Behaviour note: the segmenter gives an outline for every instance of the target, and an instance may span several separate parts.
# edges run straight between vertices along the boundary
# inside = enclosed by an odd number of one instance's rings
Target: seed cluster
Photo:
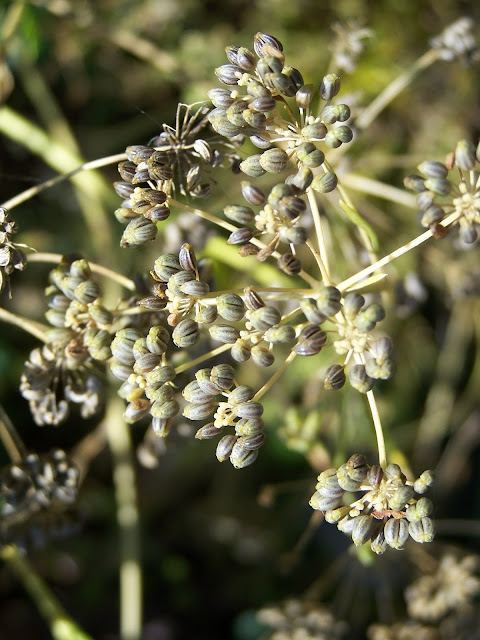
[[[346,623],[336,619],[326,606],[317,603],[293,598],[279,604],[261,609],[257,613],[257,618],[260,623],[266,625],[272,630],[271,634],[264,636],[270,640],[340,640],[347,637],[348,628]]]
[[[126,148],[127,160],[120,163],[118,168],[122,181],[115,183],[116,192],[123,200],[121,207],[114,212],[118,220],[127,225],[121,239],[121,247],[131,247],[141,245],[155,238],[157,234],[157,223],[166,220],[170,214],[167,197],[178,189],[181,194],[196,198],[204,198],[210,194],[213,184],[208,174],[210,170],[225,164],[233,165],[237,163],[237,156],[232,151],[232,144],[217,136],[208,134],[205,139],[198,137],[208,124],[207,114],[209,110],[205,105],[196,109],[192,106],[180,104],[178,108],[175,128],[163,124],[163,132],[151,140],[149,145],[133,145]]]
[[[336,524],[338,529],[349,535],[356,546],[369,542],[374,553],[381,554],[389,547],[396,549],[403,549],[409,537],[420,543],[431,542],[434,537],[433,521],[430,517],[433,510],[433,503],[423,495],[434,480],[432,471],[426,471],[413,483],[408,482],[397,464],[389,464],[384,470],[378,465],[369,466],[362,454],[353,454],[349,460],[337,469],[333,468],[326,470],[319,475],[315,492],[309,502],[313,509],[324,511],[327,522]],[[342,504],[345,495],[359,491],[365,492],[362,497],[346,505]]]
[[[29,454],[21,462],[4,467],[0,472],[0,491],[2,498],[2,503],[0,509],[2,524],[7,526],[11,523],[26,519],[39,510],[45,509],[65,507],[73,503],[76,499],[78,490],[79,476],[78,470],[62,450],[58,449],[46,454]]]
[[[93,279],[86,259],[66,256],[50,274],[50,284],[45,291],[48,307],[46,317],[52,328],[47,335],[46,344],[33,350],[25,364],[25,370],[21,377],[20,391],[29,402],[34,421],[40,425],[57,425],[65,420],[69,411],[69,403],[80,404],[83,418],[90,417],[98,411],[103,401],[103,380],[104,362],[112,355],[110,350],[112,314],[102,304],[100,287]]]
[[[480,161],[480,141],[476,147],[468,140],[459,140],[454,153],[449,154],[445,164],[435,161],[425,161],[417,167],[420,175],[416,174],[406,177],[404,181],[406,187],[418,193],[417,204],[420,211],[420,220],[423,227],[431,229],[435,237],[442,238],[448,230],[440,224],[447,216],[455,212],[461,240],[468,245],[477,241],[480,222],[480,172],[477,165]],[[456,168],[455,175],[449,174]]]

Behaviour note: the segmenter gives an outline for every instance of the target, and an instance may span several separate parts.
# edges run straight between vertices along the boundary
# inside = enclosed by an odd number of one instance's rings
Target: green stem
[[[368,391],[366,395],[368,400],[373,421],[376,435],[378,449],[379,461],[379,465],[384,469],[387,467],[387,460],[385,443],[383,431],[378,409],[373,391]]]
[[[113,397],[110,401],[104,423],[108,441],[113,459],[113,473],[117,511],[117,520],[119,528],[120,549],[120,640],[139,640],[141,636],[142,622],[142,584],[140,539],[135,470],[129,426],[123,420],[123,404],[119,398]]]
[[[400,247],[391,253],[340,283],[336,285],[339,290],[343,292],[347,291],[350,287],[359,282],[375,271],[384,266],[430,239],[433,235],[432,230],[428,230],[411,241]],[[445,227],[455,223],[461,215],[461,213],[455,212],[443,220],[440,224]]]
[[[2,203],[2,206],[10,210],[34,197],[43,191],[71,178],[80,172],[99,168],[120,162],[126,159],[126,154],[122,153],[87,162],[81,165],[69,172],[61,175],[56,176],[40,184],[30,188],[20,193],[8,200]]]
[[[186,363],[175,368],[175,371],[177,375],[197,365],[226,351],[231,348],[232,344],[223,344],[218,347],[199,357],[193,360],[190,360]]]
[[[17,463],[26,457],[27,451],[18,433],[1,404],[0,405],[0,437],[12,463]]]
[[[0,556],[22,584],[36,605],[40,613],[45,619],[50,627],[50,631],[54,640],[93,640],[90,636],[82,630],[63,608],[42,578],[36,572],[26,557],[22,555],[16,545],[7,545],[0,550]]]
[[[307,191],[307,195],[314,224],[317,240],[319,250],[320,262],[317,261],[319,267],[321,271],[324,284],[328,285],[331,282],[329,274],[330,273],[328,255],[323,227],[317,201],[313,190],[309,188]]]
[[[265,384],[260,388],[252,399],[252,401],[258,402],[261,398],[277,381],[280,378],[297,355],[297,352],[291,351],[287,358],[283,362],[279,368]]]
[[[132,291],[136,289],[134,281],[124,276],[113,270],[93,262],[88,261],[91,271],[116,282],[128,289]],[[29,254],[26,259],[30,262],[36,262],[59,263],[62,261],[63,257],[61,254],[44,252],[39,252],[37,253]]]
[[[46,333],[51,327],[17,315],[8,311],[0,306],[0,320],[21,328],[32,335],[36,337],[43,342],[47,342]]]

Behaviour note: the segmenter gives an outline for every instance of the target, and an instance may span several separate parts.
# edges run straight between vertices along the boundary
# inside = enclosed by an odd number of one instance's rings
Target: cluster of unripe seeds
[[[310,504],[314,509],[323,511],[327,522],[336,524],[338,529],[349,535],[356,546],[369,542],[374,553],[381,554],[389,547],[402,550],[409,537],[420,543],[431,542],[434,537],[433,521],[430,517],[433,510],[433,503],[423,495],[434,481],[432,471],[425,471],[414,483],[408,482],[398,465],[389,463],[384,470],[378,465],[369,466],[364,455],[354,453],[342,467],[327,469],[319,475],[315,493],[310,500]],[[363,496],[353,501],[349,495],[348,504],[344,504],[344,496],[361,491]]]
[[[50,284],[45,291],[48,307],[46,318],[53,328],[47,333],[47,342],[43,347],[34,349],[27,360],[20,387],[23,396],[29,401],[31,410],[37,424],[59,424],[67,417],[69,402],[81,405],[82,417],[89,417],[97,411],[102,401],[104,363],[110,356],[112,314],[102,303],[100,286],[93,280],[89,265],[85,259],[66,256],[50,274]]]
[[[455,221],[458,225],[461,240],[467,244],[472,244],[477,240],[480,221],[480,174],[476,166],[480,161],[480,141],[476,148],[470,141],[460,140],[457,144],[455,151],[447,156],[445,164],[434,161],[425,161],[418,166],[419,174],[411,175],[405,178],[404,183],[406,187],[418,193],[417,203],[420,213],[420,219],[422,226],[431,229],[435,237],[440,238],[446,234],[447,230],[441,223],[449,214],[457,213]],[[458,169],[453,176],[448,175],[454,168]]]

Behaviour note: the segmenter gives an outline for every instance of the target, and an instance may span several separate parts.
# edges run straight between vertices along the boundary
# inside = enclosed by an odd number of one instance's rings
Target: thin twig
[[[43,342],[47,342],[47,332],[51,327],[18,315],[10,312],[0,306],[0,321],[3,321],[23,329]]]

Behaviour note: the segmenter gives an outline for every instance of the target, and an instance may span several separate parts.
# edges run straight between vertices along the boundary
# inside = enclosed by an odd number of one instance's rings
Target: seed
[[[187,318],[180,321],[173,330],[172,338],[175,345],[180,348],[184,348],[192,346],[198,342],[199,334],[198,324],[194,320]]]
[[[407,521],[404,519],[389,518],[385,524],[384,529],[385,542],[391,547],[397,549],[403,549],[404,546],[408,539],[409,533],[409,526]]]
[[[324,388],[328,390],[337,390],[343,387],[345,384],[346,379],[345,370],[343,366],[336,364],[329,366],[325,373],[324,382]]]
[[[254,186],[250,183],[246,181],[242,181],[241,184],[242,194],[246,201],[250,204],[256,206],[262,205],[267,201],[264,194],[259,188]]]
[[[269,173],[280,173],[285,170],[288,163],[288,154],[283,149],[277,148],[273,148],[263,152],[259,158],[260,167]]]
[[[212,368],[210,376],[210,380],[219,391],[228,391],[232,387],[235,374],[235,372],[232,366],[228,364],[220,364],[213,367]]]
[[[259,366],[264,367],[268,367],[272,365],[275,359],[273,353],[267,348],[263,346],[257,344],[252,347],[251,352],[251,356],[254,363]]]
[[[415,522],[411,522],[408,527],[409,533],[412,538],[417,542],[421,543],[430,542],[434,539],[435,535],[434,525],[432,519],[428,517],[424,517],[420,520]]]
[[[352,532],[352,540],[356,546],[360,546],[367,542],[375,531],[377,525],[372,515],[361,515],[356,517]]]
[[[331,172],[327,172],[322,175],[319,175],[314,178],[311,185],[313,189],[321,193],[328,193],[332,191],[336,188],[338,181],[336,174]]]
[[[204,402],[199,404],[188,403],[185,407],[182,415],[191,420],[202,420],[210,416],[214,413],[216,407],[216,403],[208,402]]]
[[[237,436],[230,434],[222,437],[217,446],[216,452],[216,456],[219,461],[222,462],[228,459],[232,451],[234,446],[237,439]]]
[[[240,332],[235,328],[229,325],[225,324],[219,324],[209,327],[209,332],[212,339],[221,342],[225,344],[231,343],[233,344],[240,336]]]
[[[242,205],[229,205],[224,208],[224,215],[229,219],[240,225],[244,226],[250,224],[254,221],[255,215],[254,211],[249,207]]]
[[[302,356],[309,356],[318,354],[327,341],[327,334],[317,325],[311,324],[304,327],[299,336],[298,341],[294,348],[295,352]]]
[[[330,101],[334,96],[338,94],[340,87],[341,82],[340,77],[336,74],[331,73],[324,76],[321,82],[320,89],[320,95],[322,99],[326,101]]]
[[[164,282],[168,282],[169,278],[173,275],[181,270],[181,267],[178,258],[175,254],[163,254],[156,259],[153,270],[156,275],[160,280]]]
[[[239,295],[231,293],[225,293],[217,297],[217,310],[221,317],[230,322],[235,322],[240,320],[243,318],[245,311],[245,307],[242,299]]]

